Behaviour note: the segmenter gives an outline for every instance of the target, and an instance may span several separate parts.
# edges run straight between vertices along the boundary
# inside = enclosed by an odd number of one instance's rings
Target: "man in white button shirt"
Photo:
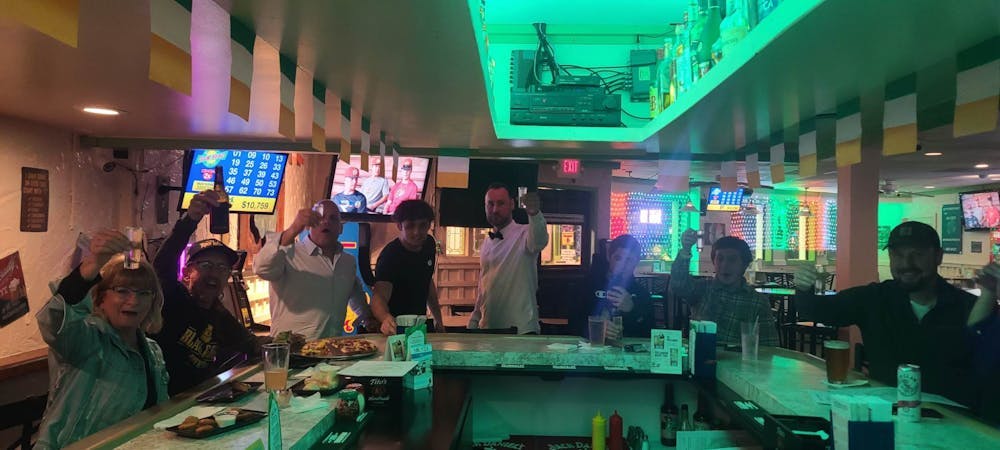
[[[305,208],[299,211],[292,224],[280,234],[272,233],[253,262],[256,275],[270,282],[271,335],[286,331],[301,334],[308,340],[342,335],[348,304],[361,318],[369,315],[361,280],[357,277],[357,262],[355,257],[344,252],[338,239],[342,230],[339,209],[330,199],[318,202],[312,209]],[[309,232],[306,237],[298,238],[301,232],[308,228]]]
[[[481,276],[476,304],[469,323],[468,328],[496,329],[516,327],[519,334],[540,332],[536,295],[537,287],[537,262],[539,254],[548,243],[547,225],[540,211],[540,201],[537,193],[527,193],[521,198],[530,222],[526,225],[513,222],[512,213],[516,205],[514,197],[509,187],[501,183],[492,183],[485,194],[485,209],[488,221],[492,226],[489,239],[482,244],[480,251]]]

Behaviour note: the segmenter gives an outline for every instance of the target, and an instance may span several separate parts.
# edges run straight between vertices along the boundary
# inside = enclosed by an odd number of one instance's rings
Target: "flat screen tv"
[[[985,191],[980,191],[960,193],[959,196],[963,217],[963,224],[966,231],[976,231],[987,230],[1000,227],[1000,193],[995,190],[989,190]]]
[[[275,209],[288,157],[285,153],[258,151],[236,150],[196,149],[189,153],[185,163],[185,178],[183,195],[181,195],[179,209],[186,210],[195,194],[202,191],[212,189],[214,185],[215,168],[222,165],[225,175],[225,187],[231,204],[230,211],[236,213],[273,214]]]
[[[724,211],[735,212],[740,210],[743,196],[743,189],[739,188],[735,191],[722,191],[721,187],[717,186],[710,188],[707,202],[706,209],[710,211]]]
[[[384,176],[380,176],[377,166],[380,159],[378,155],[370,156],[368,170],[361,169],[361,155],[351,155],[350,165],[335,160],[330,185],[329,196],[338,206],[344,220],[367,221],[387,220],[401,201],[412,199],[423,199],[431,163],[429,158],[402,156],[398,158],[400,166],[393,179],[393,158],[389,157],[384,158]]]

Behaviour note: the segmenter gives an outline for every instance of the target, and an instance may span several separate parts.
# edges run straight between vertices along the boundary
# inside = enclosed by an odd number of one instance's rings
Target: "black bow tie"
[[[491,240],[494,239],[498,239],[503,240],[504,238],[502,233],[498,231],[499,232],[495,232],[495,233],[489,230],[488,235]]]

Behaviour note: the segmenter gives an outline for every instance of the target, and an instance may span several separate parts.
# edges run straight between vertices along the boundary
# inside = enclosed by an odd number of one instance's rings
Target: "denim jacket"
[[[61,448],[142,411],[147,398],[147,383],[143,353],[149,362],[155,383],[157,404],[168,399],[167,390],[168,377],[160,346],[140,332],[139,343],[143,354],[129,347],[107,321],[93,314],[92,298],[89,294],[75,305],[68,302],[58,293],[36,314],[42,337],[50,347],[49,357],[50,377],[49,399],[35,449]]]

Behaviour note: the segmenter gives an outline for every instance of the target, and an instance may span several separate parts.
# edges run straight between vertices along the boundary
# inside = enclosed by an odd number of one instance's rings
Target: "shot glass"
[[[134,270],[139,268],[142,259],[143,229],[139,227],[125,227],[124,234],[131,244],[131,246],[129,250],[125,252],[125,256],[124,265],[125,269]]]

